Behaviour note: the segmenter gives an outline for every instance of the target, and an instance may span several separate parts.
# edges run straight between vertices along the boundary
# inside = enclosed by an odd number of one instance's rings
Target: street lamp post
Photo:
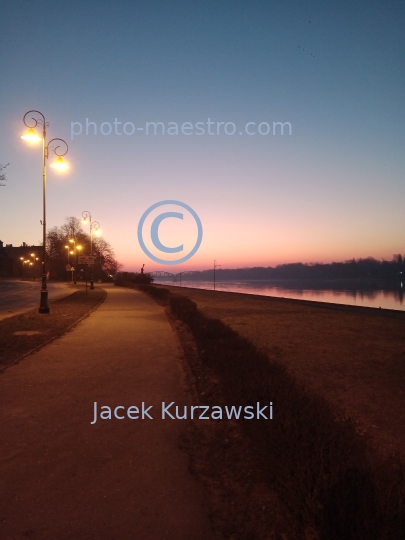
[[[33,258],[32,263],[31,262],[30,267],[32,264],[33,268],[32,270],[33,272],[33,276],[34,282],[36,278],[35,274],[35,270],[36,266],[35,267],[35,262],[38,261],[38,257],[34,256],[36,255],[35,253],[31,253],[31,257]]]
[[[78,249],[79,251],[83,248],[80,246],[76,246],[76,240],[74,239],[69,239],[69,242],[74,244],[73,252],[72,252],[74,255],[74,261],[75,263],[74,270],[72,273],[72,280],[73,278],[73,273],[74,275],[74,284],[76,284],[77,268],[77,253]]]
[[[46,162],[49,156],[50,151],[54,153],[57,157],[55,162],[51,164],[51,167],[64,172],[69,167],[61,158],[68,152],[68,145],[63,139],[57,138],[52,139],[47,145],[46,138],[46,129],[49,125],[44,116],[41,112],[34,110],[30,110],[24,115],[23,120],[26,127],[29,128],[27,133],[21,137],[25,140],[31,143],[36,143],[41,141],[41,136],[37,135],[34,128],[38,126],[42,126],[43,169],[43,218],[42,222],[43,230],[43,249],[42,272],[42,284],[40,296],[40,300],[39,313],[49,313],[50,311],[48,304],[47,276],[46,267]],[[60,145],[50,146],[53,141],[60,141],[67,147],[64,153],[59,152]],[[27,122],[26,118],[31,112],[41,116],[36,118],[33,115]]]
[[[24,274],[28,280],[28,271],[25,266],[30,264],[30,260],[28,259],[23,261]]]
[[[70,271],[71,273],[71,278],[70,280],[72,284],[73,282],[73,274],[75,267],[71,265]],[[70,253],[70,255],[74,255],[74,251],[72,250],[68,253]]]
[[[87,220],[89,220],[90,228],[90,255],[93,255],[92,250],[92,233],[93,227],[97,233],[98,229],[99,230],[100,225],[97,221],[92,221],[91,213],[87,211],[83,211],[82,214],[82,222],[87,223]],[[93,265],[91,265],[90,289],[94,289],[94,282]]]
[[[37,256],[35,259],[36,262],[40,260],[39,259]],[[34,272],[34,281],[36,278],[36,272]]]
[[[216,268],[220,266],[222,266],[217,264],[216,265],[216,260],[214,260],[214,292],[216,289]]]
[[[67,263],[66,267],[67,281],[69,281],[69,271],[68,267],[70,266],[69,261],[69,257],[70,249],[68,245],[65,245],[65,249],[67,249]]]

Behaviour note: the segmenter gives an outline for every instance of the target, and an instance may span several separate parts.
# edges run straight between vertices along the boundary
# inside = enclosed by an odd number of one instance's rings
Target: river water
[[[404,293],[404,284],[399,282],[397,288],[385,289],[372,284],[364,285],[352,282],[341,282],[317,283],[313,281],[299,281],[289,280],[281,281],[259,280],[237,280],[216,282],[216,290],[248,294],[289,298],[343,304],[348,305],[379,308],[386,309],[405,310]],[[177,286],[214,290],[213,282],[205,281],[192,281],[183,279],[181,284],[177,281],[166,280],[159,278],[155,278],[155,283]]]

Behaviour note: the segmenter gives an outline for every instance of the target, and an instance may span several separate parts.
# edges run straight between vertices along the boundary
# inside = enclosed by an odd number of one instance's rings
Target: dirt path
[[[206,514],[201,488],[188,471],[188,457],[178,449],[180,437],[186,421],[161,419],[161,403],[189,404],[184,385],[181,358],[182,353],[174,333],[166,319],[161,307],[143,294],[127,289],[108,287],[108,298],[101,307],[72,331],[3,373],[0,378],[1,413],[0,470],[2,501],[0,513],[0,538],[7,540],[32,539],[135,540],[162,539],[185,540],[207,540],[214,538]],[[95,401],[100,406],[125,406],[116,413],[122,416],[128,406],[154,406],[149,412],[154,419],[100,419],[92,426]]]

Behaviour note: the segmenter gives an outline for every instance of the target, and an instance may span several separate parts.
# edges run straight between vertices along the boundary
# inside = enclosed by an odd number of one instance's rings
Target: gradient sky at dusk
[[[60,137],[68,141],[70,172],[61,176],[48,168],[48,228],[63,224],[66,216],[81,216],[82,210],[89,210],[127,270],[139,269],[144,262],[147,270],[174,270],[150,261],[139,247],[136,228],[143,212],[154,203],[166,199],[183,201],[195,210],[203,223],[204,235],[201,247],[194,257],[176,270],[211,268],[214,257],[223,267],[266,266],[289,262],[328,262],[368,256],[391,259],[393,253],[405,253],[405,133],[405,40],[404,36],[405,6],[401,1],[210,1],[45,1],[17,0],[1,6],[0,163],[8,163],[6,187],[0,187],[0,240],[8,244],[38,244],[42,237],[41,147],[29,147],[21,139],[24,113],[33,108],[42,112],[50,123],[47,138]],[[149,122],[213,122],[235,123],[236,135],[148,135],[138,129],[134,135],[101,135],[100,124],[116,120],[142,127]],[[168,245],[192,245],[196,227],[186,219],[181,223],[161,224],[161,239]],[[292,135],[247,135],[243,129],[247,122],[257,123],[291,122]],[[98,135],[83,133],[71,139],[71,122],[85,123],[87,118],[98,125]]]

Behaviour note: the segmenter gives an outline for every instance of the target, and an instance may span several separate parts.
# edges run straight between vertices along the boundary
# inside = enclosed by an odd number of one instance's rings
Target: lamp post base
[[[50,311],[48,304],[48,291],[46,290],[41,290],[40,302],[39,313],[44,313],[42,314],[49,313]]]

